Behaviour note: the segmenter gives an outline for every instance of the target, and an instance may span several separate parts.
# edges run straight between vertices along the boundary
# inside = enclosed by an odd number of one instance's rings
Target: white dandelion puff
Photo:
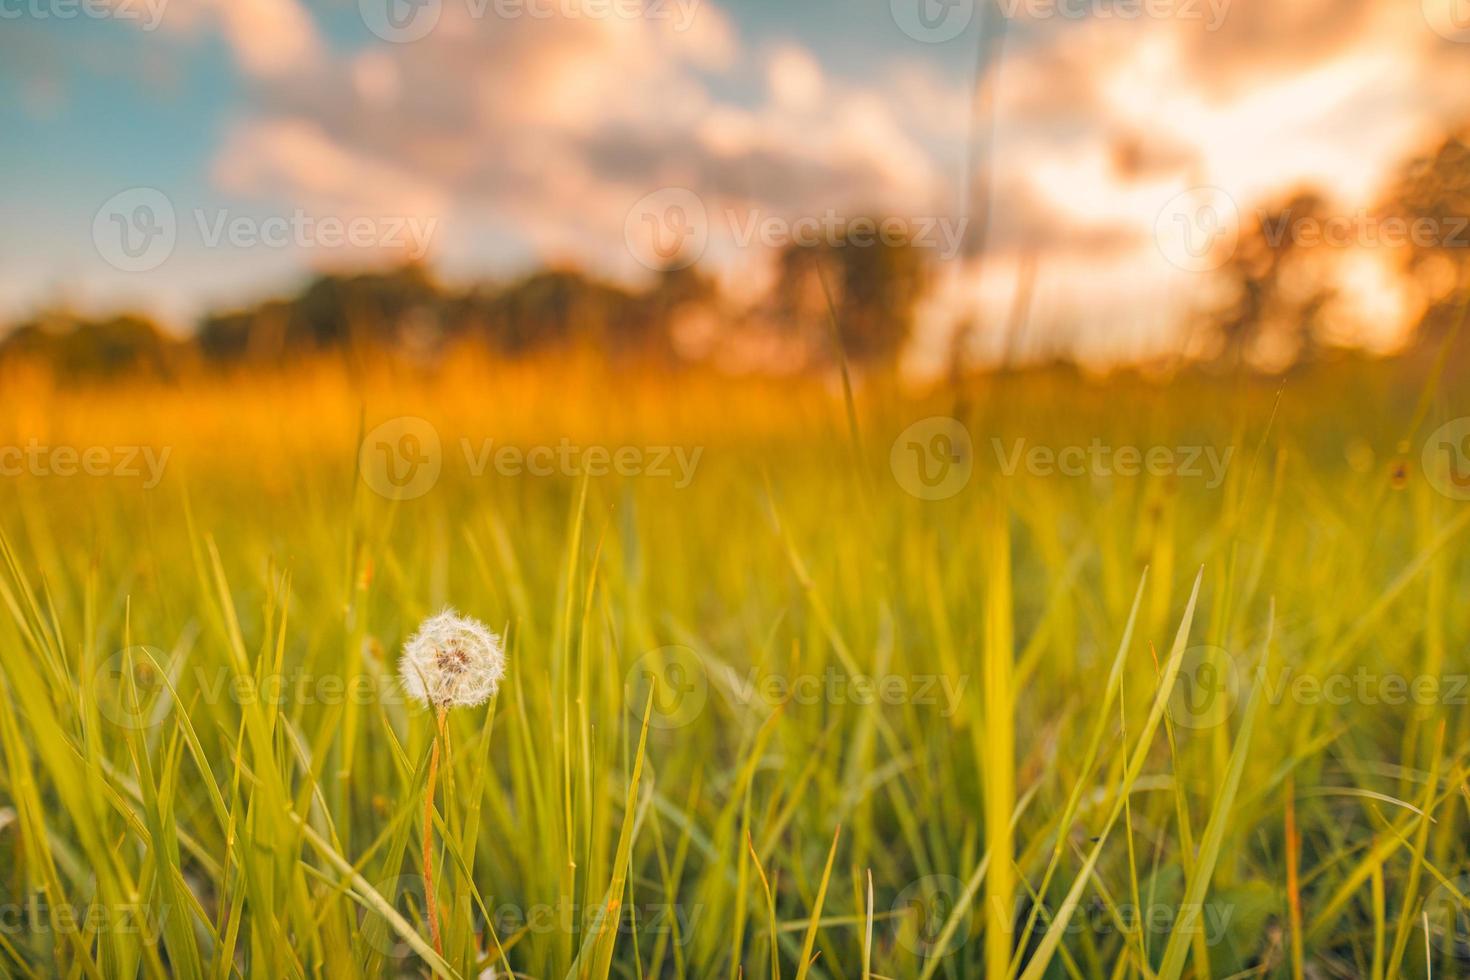
[[[461,616],[451,607],[425,620],[405,644],[399,666],[402,683],[407,694],[426,705],[440,709],[475,706],[483,703],[495,694],[505,671],[506,663],[500,638],[482,623],[472,618]]]

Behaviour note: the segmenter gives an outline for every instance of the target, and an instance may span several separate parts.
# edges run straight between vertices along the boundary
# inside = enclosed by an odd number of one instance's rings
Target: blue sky
[[[10,268],[0,309],[13,315],[52,299],[85,305],[138,302],[186,318],[203,304],[244,298],[301,276],[300,256],[206,254],[192,257],[185,242],[170,259],[171,276],[118,275],[98,265],[90,238],[97,208],[119,191],[140,186],[161,189],[181,207],[227,207],[232,214],[278,214],[288,199],[231,194],[210,175],[231,127],[249,116],[261,100],[259,80],[233,51],[230,31],[209,4],[183,0],[122,0],[109,17],[79,15],[67,0],[8,0],[0,34],[0,124],[0,159],[10,177],[0,195],[8,233],[0,241],[0,267]],[[719,9],[743,44],[757,50],[793,40],[822,55],[824,68],[858,78],[871,63],[911,52],[916,43],[896,31],[884,6],[870,3],[867,10],[826,0],[797,5],[758,1]],[[354,3],[303,4],[326,49],[343,58],[386,45],[368,29]],[[482,261],[495,267],[535,262],[535,252],[498,234],[458,256],[443,256],[445,264],[471,274]],[[924,45],[923,56],[959,80],[972,71],[974,30],[948,44]],[[746,78],[709,77],[711,91],[737,105],[759,102]],[[156,10],[157,28],[143,29]]]

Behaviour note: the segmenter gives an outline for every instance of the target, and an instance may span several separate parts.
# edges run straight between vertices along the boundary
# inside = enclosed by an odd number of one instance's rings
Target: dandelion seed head
[[[461,616],[451,607],[425,620],[405,644],[398,668],[406,694],[429,706],[448,708],[480,705],[494,695],[505,670],[505,658],[500,639],[482,623],[472,618]]]

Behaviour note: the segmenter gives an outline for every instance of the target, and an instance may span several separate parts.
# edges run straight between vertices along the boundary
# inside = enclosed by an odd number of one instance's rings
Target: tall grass
[[[0,530],[0,974],[22,976],[374,976],[1120,977],[1457,975],[1466,971],[1467,771],[1467,504],[1440,493],[1419,465],[1424,434],[1470,408],[1457,393],[1380,368],[1289,384],[1099,382],[1044,372],[993,380],[981,398],[910,400],[877,380],[856,385],[851,419],[839,386],[688,377],[629,381],[580,366],[509,368],[462,363],[439,375],[315,366],[290,375],[74,391],[13,377],[0,446],[168,447],[169,463],[156,488],[130,476],[8,476]],[[432,945],[420,852],[436,720],[402,696],[393,673],[397,648],[423,618],[450,603],[505,632],[510,669],[494,703],[448,715],[430,813],[443,954]],[[459,438],[510,446],[699,447],[694,476],[471,473]],[[1018,438],[1029,446],[1202,447],[1234,450],[1217,486],[1193,476],[1003,471]],[[442,475],[420,498],[386,500],[359,471],[362,434],[395,415],[428,419],[442,442]],[[887,449],[913,421],[957,412],[974,443],[949,461],[974,471],[954,496],[922,500]],[[1201,711],[1196,697],[1226,675],[1236,680]],[[1395,697],[1395,676],[1433,695]],[[1346,699],[1321,693],[1345,677]]]

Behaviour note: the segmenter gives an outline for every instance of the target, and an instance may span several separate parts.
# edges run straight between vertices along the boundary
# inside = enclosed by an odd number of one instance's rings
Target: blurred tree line
[[[1274,353],[1274,360],[1306,366],[1322,358],[1333,345],[1336,321],[1344,316],[1342,284],[1356,272],[1342,264],[1358,250],[1383,250],[1415,316],[1407,352],[1439,349],[1458,327],[1470,302],[1470,130],[1468,126],[1402,163],[1381,200],[1361,211],[1341,211],[1323,191],[1307,187],[1265,205],[1243,220],[1239,239],[1221,270],[1225,299],[1206,315],[1214,338],[1214,359],[1233,365],[1248,364],[1264,353]]]
[[[204,366],[270,366],[311,354],[384,352],[429,361],[469,344],[506,359],[586,347],[604,356],[672,365],[710,355],[710,335],[725,329],[768,329],[782,334],[807,367],[832,361],[838,335],[850,360],[871,364],[892,360],[912,332],[914,306],[924,291],[925,263],[919,247],[901,240],[848,245],[842,235],[819,245],[790,245],[778,257],[777,283],[763,302],[733,310],[714,279],[696,267],[663,270],[642,290],[609,283],[572,268],[543,269],[506,283],[451,288],[418,263],[369,272],[318,275],[293,296],[270,299],[247,308],[206,314],[188,337],[173,336],[144,315],[126,314],[98,319],[52,310],[16,326],[0,339],[0,358],[39,361],[64,377],[104,377],[138,373],[167,375]]]
[[[603,356],[672,365],[718,357],[744,339],[768,365],[798,370],[832,365],[840,351],[860,369],[892,366],[914,332],[916,307],[932,283],[932,251],[902,240],[850,242],[842,228],[828,242],[789,245],[776,256],[774,286],[756,301],[726,295],[715,280],[697,267],[665,270],[641,289],[605,282],[574,268],[540,270],[505,283],[450,287],[419,265],[355,274],[323,274],[296,294],[205,316],[188,337],[171,336],[144,315],[124,314],[96,319],[50,310],[0,335],[0,360],[38,360],[65,377],[166,374],[203,366],[270,365],[317,353],[384,351],[429,361],[464,345],[508,359],[585,347]],[[1208,343],[1195,356],[1228,366],[1311,364],[1342,341],[1333,329],[1342,312],[1343,257],[1356,245],[1383,249],[1416,303],[1409,351],[1438,348],[1461,321],[1470,295],[1470,128],[1405,161],[1380,202],[1355,216],[1347,241],[1301,234],[1301,228],[1327,229],[1345,217],[1321,191],[1306,188],[1246,215],[1231,254],[1218,271],[1218,299],[1201,320]],[[1393,224],[1430,233],[1367,238],[1366,226],[1381,233]],[[1021,323],[991,325],[1007,335],[1010,350]],[[956,345],[954,371],[964,358]]]

